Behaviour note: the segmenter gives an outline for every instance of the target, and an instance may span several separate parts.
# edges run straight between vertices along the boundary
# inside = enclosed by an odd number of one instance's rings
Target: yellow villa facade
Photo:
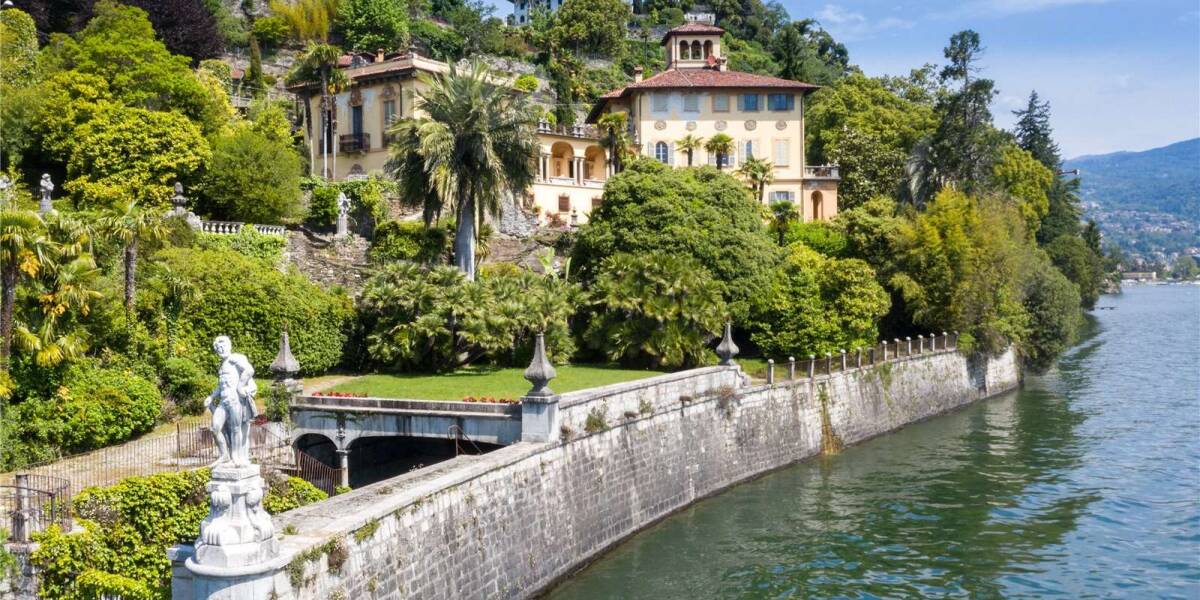
[[[760,200],[765,203],[780,200],[794,202],[805,221],[830,219],[837,213],[837,166],[808,166],[805,161],[803,108],[806,95],[818,87],[804,83],[727,70],[721,53],[720,28],[691,22],[668,32],[663,40],[668,63],[665,71],[644,80],[639,73],[632,84],[602,96],[588,116],[588,125],[555,127],[543,122],[537,127],[541,154],[535,157],[536,181],[521,197],[526,209],[534,210],[542,223],[561,225],[585,223],[592,209],[600,203],[605,181],[613,172],[594,123],[606,112],[625,112],[636,152],[676,167],[688,167],[688,155],[677,147],[678,141],[690,135],[706,141],[720,132],[732,137],[734,150],[721,158],[700,148],[692,153],[693,166],[708,164],[734,171],[749,156],[772,161],[774,179]],[[304,133],[313,173],[341,181],[383,172],[388,158],[387,126],[396,119],[416,116],[415,99],[423,84],[417,76],[422,73],[434,75],[449,71],[446,64],[409,51],[393,54],[360,54],[343,57],[340,65],[352,85],[334,96],[322,136],[322,100],[315,85],[299,85],[292,88],[309,115]]]

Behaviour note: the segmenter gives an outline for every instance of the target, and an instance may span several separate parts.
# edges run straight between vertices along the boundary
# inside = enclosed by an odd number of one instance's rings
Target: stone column
[[[863,359],[863,351],[861,347],[858,347],[855,349],[856,353],[856,368],[862,369]]]
[[[832,374],[832,353],[827,352],[825,356],[826,357],[827,375]]]
[[[869,364],[874,365],[876,362],[875,353],[875,349],[873,345],[868,351],[868,358]]]
[[[338,449],[336,452],[338,456],[340,473],[340,480],[339,485],[343,487],[349,487],[350,483],[349,475],[350,471],[349,457],[350,451],[349,449]]]
[[[924,336],[920,334],[916,337],[918,337],[918,354],[924,353]]]
[[[558,405],[560,397],[548,387],[548,383],[556,376],[556,371],[546,356],[545,350],[544,333],[537,333],[534,351],[529,367],[524,371],[524,378],[534,386],[521,399],[522,422],[521,437],[522,442],[542,443],[548,442],[555,438],[559,424]]]
[[[584,181],[583,166],[584,159],[581,157],[575,157],[575,178],[576,184],[582,186]]]
[[[815,378],[815,360],[816,356],[811,354],[809,355],[808,376],[811,379]]]
[[[947,332],[943,331],[942,334],[942,350],[949,350],[949,340]]]
[[[540,180],[545,181],[549,178],[549,168],[550,154],[542,152],[540,159],[540,168],[539,172]]]
[[[906,336],[905,340],[906,342],[906,356],[912,356],[912,341],[911,337]]]
[[[841,360],[841,371],[846,371],[847,367],[847,351],[844,349],[840,350]]]
[[[788,380],[794,380],[795,376],[796,362],[794,356],[789,356],[788,361]]]
[[[767,385],[774,385],[774,375],[775,363],[774,359],[768,359],[767,364]]]

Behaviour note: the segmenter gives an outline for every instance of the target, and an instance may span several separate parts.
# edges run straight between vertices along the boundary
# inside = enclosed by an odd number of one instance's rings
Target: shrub
[[[329,185],[312,188],[310,197],[306,222],[313,226],[320,227],[328,227],[335,224],[339,211],[338,203],[339,187]]]
[[[360,315],[369,361],[380,367],[398,369],[411,368],[445,370],[478,360],[520,365],[529,355],[536,331],[545,331],[551,360],[563,361],[575,351],[568,321],[581,297],[577,286],[552,277],[544,277],[525,271],[468,282],[458,270],[451,267],[423,268],[407,261],[385,264],[365,285],[360,302]]]
[[[263,262],[232,251],[215,250],[169,249],[159,253],[156,259],[196,287],[197,297],[186,302],[179,319],[180,341],[188,353],[199,361],[212,360],[211,343],[217,335],[229,335],[232,339],[235,351],[246,354],[262,373],[277,353],[280,334],[286,324],[289,329],[293,350],[305,373],[320,373],[340,363],[352,311],[350,300],[344,294],[325,291],[297,273],[286,274]],[[155,307],[160,299],[149,289],[140,301]]]
[[[805,223],[793,223],[785,235],[785,241],[789,246],[798,242],[823,255],[830,257],[847,257],[848,241],[846,235],[834,226],[824,222],[807,222]]]
[[[196,235],[195,245],[200,249],[211,250],[231,250],[243,255],[261,260],[273,266],[278,264],[282,259],[286,238],[279,236],[259,233],[256,228],[245,224],[238,233],[233,235],[211,234],[200,233]]]
[[[193,361],[189,359],[177,357],[166,360],[161,368],[160,374],[163,390],[169,400],[173,401],[181,413],[188,415],[198,415],[204,411],[204,401],[216,385],[216,377],[203,369]]]
[[[513,87],[517,90],[528,93],[532,93],[536,91],[539,85],[537,77],[532,74],[523,74],[514,80]]]
[[[81,361],[71,366],[64,377],[63,383],[53,398],[30,398],[14,407],[14,417],[25,441],[49,445],[69,452],[81,452],[125,441],[150,429],[161,411],[162,401],[158,388],[148,380],[129,371],[101,367],[91,361]]]
[[[604,259],[620,253],[629,253],[641,257],[681,254],[690,257],[708,273],[718,294],[727,304],[735,322],[742,320],[748,312],[750,299],[764,292],[771,280],[771,273],[781,254],[765,230],[760,208],[742,182],[714,168],[674,169],[651,160],[637,160],[607,182],[602,205],[591,213],[589,223],[582,228],[572,254],[581,279],[587,286],[597,279]]]
[[[1051,365],[1056,357],[1064,351],[1074,339],[1081,323],[1080,296],[1078,289],[1063,273],[1045,261],[1040,261],[1028,276],[1025,288],[1024,306],[1030,317],[1029,333],[1021,346],[1027,365],[1035,371],[1042,371]]]
[[[286,19],[277,15],[272,15],[265,17],[260,17],[254,21],[252,32],[255,38],[265,47],[277,47],[288,39],[290,32]]]
[[[657,367],[683,367],[704,364],[712,356],[705,345],[717,334],[727,316],[726,307],[711,276],[696,260],[685,256],[620,254],[605,259],[595,283],[593,293],[597,313],[586,334],[590,345],[612,359],[627,364]]]
[[[230,133],[216,137],[212,144],[212,156],[201,186],[202,199],[201,210],[219,219],[271,224],[293,222],[301,215],[300,193],[301,157],[285,140],[273,140],[250,126],[238,126]]]
[[[298,477],[286,477],[272,483],[263,502],[264,509],[271,514],[277,514],[327,499],[328,495],[308,482]]]
[[[777,271],[773,285],[768,292],[755,300],[748,329],[752,340],[766,356],[777,356],[817,354],[873,345],[877,337],[877,323],[890,309],[890,296],[876,280],[874,271],[862,260],[829,258],[802,244],[792,244],[788,257]]]
[[[275,382],[270,388],[266,399],[264,413],[268,420],[275,422],[284,422],[288,420],[291,394],[281,383]]]
[[[368,256],[371,261],[378,264],[396,261],[410,261],[428,265],[445,263],[450,247],[450,235],[444,227],[425,227],[421,222],[399,221],[388,221],[376,228]]]
[[[210,509],[206,487],[211,473],[207,469],[127,478],[117,485],[104,488],[87,488],[73,499],[77,520],[84,529],[82,533],[65,533],[55,526],[35,536],[40,545],[30,558],[40,573],[39,596],[50,598],[85,598],[100,597],[76,595],[76,587],[86,574],[88,586],[133,598],[169,596],[170,562],[166,556],[166,548],[177,543],[194,541],[199,534],[199,525]],[[326,495],[302,480],[287,477],[282,484],[270,486],[263,502],[265,508],[285,506],[293,508],[324,499]],[[143,587],[150,592],[150,596],[140,595]]]

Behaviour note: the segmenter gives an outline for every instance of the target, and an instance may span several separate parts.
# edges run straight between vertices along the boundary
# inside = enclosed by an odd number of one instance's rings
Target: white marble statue
[[[245,355],[233,352],[230,337],[220,336],[213,341],[213,349],[222,360],[218,369],[218,384],[205,404],[212,414],[212,429],[218,449],[218,457],[214,467],[228,463],[238,466],[250,465],[250,423],[258,414],[254,399],[258,389],[253,377],[254,369]]]

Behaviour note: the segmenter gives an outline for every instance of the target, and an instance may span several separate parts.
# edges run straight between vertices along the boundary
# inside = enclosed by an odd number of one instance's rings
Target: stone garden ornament
[[[231,577],[242,577],[259,571],[278,556],[278,544],[274,537],[274,525],[262,505],[266,487],[258,466],[250,462],[250,424],[257,414],[254,399],[258,390],[253,378],[254,370],[245,355],[233,352],[230,337],[220,336],[213,341],[213,349],[220,359],[217,387],[205,403],[212,413],[212,428],[219,454],[213,466],[209,485],[210,513],[202,522],[194,553],[185,564],[195,577],[195,598],[235,598],[266,597],[260,592],[234,585],[238,590],[230,593]],[[241,582],[253,589],[268,582]],[[217,593],[215,588],[224,588],[226,593]]]
[[[336,236],[338,238],[346,237],[348,233],[348,217],[350,209],[350,201],[344,192],[340,192],[337,199],[338,205],[338,210]]]
[[[43,214],[47,213],[53,210],[52,200],[51,196],[55,188],[49,174],[43,174],[40,181],[40,186],[41,196],[39,206],[39,212]]]

